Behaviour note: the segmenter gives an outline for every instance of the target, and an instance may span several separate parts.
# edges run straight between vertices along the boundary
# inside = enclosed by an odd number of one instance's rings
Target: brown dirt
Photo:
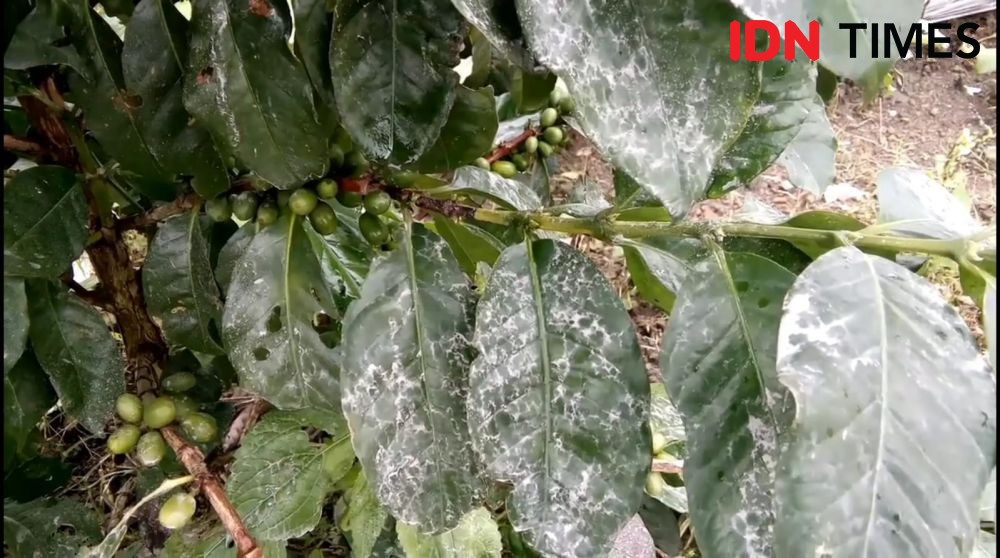
[[[751,196],[790,215],[811,209],[828,209],[848,213],[867,223],[877,221],[876,177],[885,168],[896,165],[913,166],[924,170],[960,194],[967,193],[977,214],[985,223],[996,223],[996,74],[976,75],[971,62],[955,57],[944,59],[908,59],[896,64],[891,87],[878,99],[866,105],[859,88],[843,82],[827,110],[839,143],[835,184],[848,184],[864,192],[859,199],[827,201],[788,184],[781,169],[772,169],[756,179],[750,187],[719,199],[702,202],[691,211],[692,220],[731,218]],[[599,266],[630,308],[651,379],[659,377],[659,348],[667,319],[663,312],[638,298],[626,271],[621,251],[591,238],[576,238],[573,243],[590,256]],[[563,155],[553,180],[554,198],[563,199],[582,179],[599,183],[610,201],[613,197],[611,168],[594,146],[578,136]],[[978,337],[982,337],[978,310],[971,299],[961,294],[956,274],[945,271],[930,277],[956,305]],[[995,37],[996,17],[991,14],[957,20],[953,26],[971,20],[979,24],[978,37]],[[982,44],[996,47],[996,38],[988,38]]]

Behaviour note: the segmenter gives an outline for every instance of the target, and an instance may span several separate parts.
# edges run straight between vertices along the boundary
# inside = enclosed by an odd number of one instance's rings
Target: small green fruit
[[[300,216],[305,216],[312,212],[318,202],[318,198],[314,192],[305,188],[300,188],[293,192],[289,201],[289,206],[293,213]]]
[[[558,119],[559,114],[556,108],[549,107],[542,111],[540,118],[540,123],[543,128],[551,127],[555,124]]]
[[[199,406],[197,402],[191,398],[185,395],[175,395],[173,399],[175,406],[175,415],[177,420],[182,420],[190,414],[199,410]]]
[[[224,222],[230,220],[232,215],[232,209],[229,200],[224,196],[208,200],[205,205],[206,214],[215,222]]]
[[[345,160],[347,165],[351,171],[351,176],[359,176],[365,173],[369,168],[369,163],[364,155],[361,151],[355,150],[347,154]]]
[[[364,198],[363,203],[366,212],[375,215],[380,215],[384,213],[390,208],[392,201],[391,197],[385,192],[380,190],[368,193]]]
[[[244,191],[236,195],[232,203],[232,212],[235,217],[242,221],[249,221],[255,217],[259,203],[258,197],[254,192]]]
[[[199,412],[195,412],[190,414],[182,420],[181,425],[184,432],[190,440],[199,443],[207,443],[215,440],[218,433],[218,426],[214,417],[205,413]]]
[[[565,146],[569,144],[571,140],[571,136],[568,128],[564,128],[562,129],[563,135],[563,137],[560,143],[560,146]]]
[[[562,142],[565,136],[562,129],[557,127],[549,127],[544,130],[543,135],[545,141],[551,144],[556,145]]]
[[[511,157],[511,160],[514,164],[518,171],[525,171],[529,166],[527,158],[520,154],[516,154]]]
[[[344,163],[345,159],[345,155],[343,150],[338,144],[332,144],[329,149],[329,157],[331,161],[331,168],[337,168],[341,167]]]
[[[645,487],[646,492],[651,496],[656,497],[661,497],[665,490],[666,490],[667,484],[660,473],[656,472],[650,472],[647,476]]]
[[[539,152],[542,157],[551,157],[554,152],[554,147],[548,143],[540,140],[538,147]]]
[[[549,105],[552,107],[557,107],[562,99],[562,93],[558,89],[554,89],[550,92],[549,99]]]
[[[130,424],[125,424],[111,434],[107,441],[107,446],[111,454],[118,455],[128,453],[135,447],[140,436],[140,430],[137,426]]]
[[[654,432],[652,436],[652,454],[658,454],[664,451],[668,444],[667,438],[662,434],[658,432]]]
[[[194,374],[187,372],[179,372],[169,375],[162,379],[161,384],[164,390],[173,393],[180,393],[188,391],[196,385],[197,379]]]
[[[574,112],[576,108],[575,100],[570,96],[564,96],[560,101],[558,106],[560,111],[564,114],[570,114]]]
[[[325,203],[319,203],[309,216],[310,222],[315,230],[320,234],[326,236],[334,233],[338,226],[338,220],[335,212],[330,206]]]
[[[151,431],[142,435],[138,440],[136,451],[136,455],[141,464],[147,467],[151,467],[156,465],[162,460],[166,453],[166,444],[161,434],[157,431]]]
[[[142,421],[143,407],[142,402],[137,395],[126,393],[119,396],[116,402],[116,411],[120,418],[127,423],[138,424]]]
[[[475,160],[474,164],[479,167],[486,170],[490,170],[490,163],[485,157],[480,157]]]
[[[517,168],[514,163],[507,161],[495,161],[491,166],[492,171],[505,178],[513,178],[517,173]]]
[[[536,152],[539,144],[539,140],[535,136],[531,136],[525,140],[524,145],[523,145],[525,153],[532,154]]]
[[[154,429],[158,429],[166,426],[172,423],[176,417],[176,407],[171,397],[162,396],[154,399],[145,406],[144,413],[145,422],[148,427]]]
[[[359,207],[362,203],[362,198],[361,194],[355,191],[347,191],[341,190],[337,195],[337,201],[342,205],[349,208],[354,208]]]
[[[280,209],[276,203],[271,201],[266,201],[260,205],[257,211],[257,221],[260,226],[265,227],[274,224],[280,216]]]
[[[371,244],[375,246],[379,246],[388,240],[389,232],[386,226],[378,216],[370,213],[363,213],[359,219],[359,227],[364,238]]]
[[[659,453],[654,454],[654,460],[663,461],[670,459],[670,455],[664,451]]]
[[[166,500],[160,509],[158,517],[161,524],[168,529],[177,529],[186,525],[193,516],[196,510],[196,502],[194,497],[186,493],[176,493]]]
[[[316,188],[316,192],[319,197],[323,199],[331,199],[335,198],[338,192],[338,184],[334,179],[326,178],[317,183]]]

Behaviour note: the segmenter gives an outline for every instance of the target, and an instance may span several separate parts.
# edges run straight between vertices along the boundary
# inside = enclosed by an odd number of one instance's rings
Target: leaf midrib
[[[532,293],[536,314],[536,326],[538,330],[538,337],[540,360],[540,367],[543,375],[544,403],[543,410],[545,422],[544,434],[543,455],[544,480],[543,501],[540,508],[543,518],[550,510],[548,485],[551,479],[550,446],[552,442],[552,426],[551,403],[552,394],[551,375],[551,364],[548,345],[548,334],[545,319],[545,312],[540,279],[535,259],[533,246],[534,241],[530,235],[526,239],[526,248],[527,262],[532,288]]]

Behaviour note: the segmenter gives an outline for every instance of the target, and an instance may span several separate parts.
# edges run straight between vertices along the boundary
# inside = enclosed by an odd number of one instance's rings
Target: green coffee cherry
[[[190,414],[182,420],[181,426],[184,432],[189,439],[197,443],[207,443],[215,440],[218,433],[218,426],[214,417],[205,413],[199,412],[195,412]]]
[[[355,150],[347,154],[345,160],[347,165],[351,170],[351,176],[358,176],[364,174],[369,168],[369,163],[364,155],[361,151]]]
[[[274,224],[280,216],[280,209],[276,203],[271,201],[266,201],[260,205],[257,211],[257,221],[260,226],[265,227]]]
[[[531,136],[525,140],[523,145],[525,153],[532,154],[536,152],[539,144],[539,140],[535,136]]]
[[[328,152],[331,163],[331,168],[337,168],[341,167],[344,163],[345,159],[345,155],[343,149],[337,144],[330,145],[329,152]]]
[[[173,399],[175,407],[175,416],[177,420],[182,420],[189,415],[199,410],[199,406],[197,402],[191,398],[185,395],[175,395]]]
[[[548,143],[540,140],[538,147],[538,151],[541,156],[546,158],[551,156],[554,152],[554,147]]]
[[[166,453],[166,444],[161,434],[157,431],[151,431],[142,435],[138,440],[136,451],[136,456],[142,465],[149,467],[155,466],[162,460]]]
[[[116,402],[116,411],[120,418],[127,423],[138,424],[142,421],[143,407],[142,402],[137,395],[126,393],[119,396]]]
[[[110,453],[117,455],[128,453],[135,447],[141,433],[139,428],[132,424],[125,424],[112,433],[107,440],[107,446]]]
[[[289,204],[292,193],[292,191],[286,190],[280,190],[277,194],[276,198],[278,207],[281,209],[288,208]]]
[[[540,123],[543,128],[551,127],[555,124],[558,118],[559,114],[557,109],[550,107],[543,110],[540,116]]]
[[[330,206],[325,203],[319,203],[309,216],[310,222],[315,230],[320,234],[325,236],[334,233],[338,226],[338,220],[335,212]]]
[[[560,143],[560,146],[565,146],[569,144],[571,140],[571,137],[568,128],[562,128],[563,136],[563,137]]]
[[[576,108],[575,100],[570,96],[564,96],[559,102],[558,106],[560,111],[564,114],[570,114],[574,112]]]
[[[362,197],[360,193],[353,191],[347,191],[341,190],[337,195],[337,201],[342,205],[349,208],[354,208],[359,207],[362,203]]]
[[[558,89],[554,89],[550,92],[549,99],[549,105],[552,107],[557,107],[562,99],[562,93]]]
[[[511,157],[511,161],[513,162],[515,166],[518,171],[525,171],[529,166],[527,158],[520,154],[516,154]]]
[[[167,529],[177,529],[186,525],[193,516],[196,510],[196,502],[194,497],[186,493],[176,493],[166,500],[160,509],[158,517],[160,523]]]
[[[194,374],[187,372],[178,372],[162,378],[161,385],[164,390],[173,393],[180,393],[188,391],[196,385],[197,379]]]
[[[517,173],[517,168],[514,163],[507,161],[495,161],[491,166],[492,171],[505,178],[513,178]]]
[[[544,140],[552,145],[556,145],[562,142],[565,136],[562,129],[557,127],[549,127],[544,130],[543,135]]]
[[[157,429],[164,427],[172,423],[176,417],[176,408],[173,400],[169,397],[162,396],[154,399],[145,406],[144,413],[145,424],[150,428]]]
[[[224,222],[230,220],[232,215],[232,209],[229,200],[224,196],[208,200],[205,205],[206,214],[215,222]]]
[[[474,165],[486,170],[490,170],[491,168],[490,162],[484,157],[480,157],[475,160]]]
[[[293,192],[289,201],[289,206],[293,213],[300,216],[305,216],[312,212],[315,208],[318,202],[318,198],[314,192],[305,188],[300,188]]]
[[[366,212],[376,215],[380,215],[386,212],[390,207],[392,202],[391,197],[385,192],[380,190],[368,193],[364,198],[363,203]]]
[[[389,232],[386,226],[378,216],[370,213],[363,213],[359,219],[359,227],[364,238],[371,244],[375,246],[379,246],[388,240]]]
[[[664,451],[668,444],[668,439],[662,434],[658,432],[652,434],[652,454],[659,454]]]
[[[334,179],[326,178],[317,183],[316,188],[316,192],[319,197],[323,199],[331,199],[335,198],[338,192],[338,184]]]
[[[242,221],[248,221],[254,218],[256,214],[259,202],[258,196],[254,192],[244,191],[236,195],[232,203],[232,212],[235,217]]]
[[[647,476],[645,487],[646,492],[651,496],[656,497],[662,496],[667,487],[667,484],[660,473],[656,472],[650,472]]]

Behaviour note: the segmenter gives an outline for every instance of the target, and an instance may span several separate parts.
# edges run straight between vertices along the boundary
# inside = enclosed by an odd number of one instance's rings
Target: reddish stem
[[[530,128],[527,129],[514,139],[504,143],[497,147],[486,159],[490,163],[503,159],[513,153],[529,138],[538,135],[537,130]]]

